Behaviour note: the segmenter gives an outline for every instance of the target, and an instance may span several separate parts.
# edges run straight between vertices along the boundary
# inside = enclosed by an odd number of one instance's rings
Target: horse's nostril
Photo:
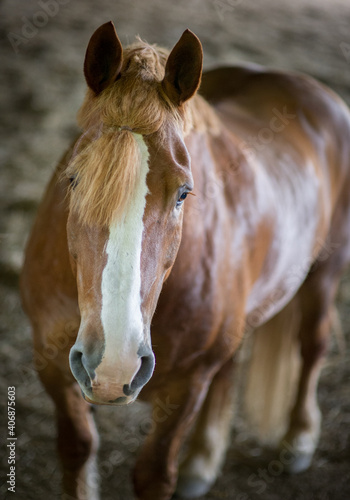
[[[91,379],[93,379],[95,375],[94,372],[90,374],[87,368],[84,363],[84,356],[82,352],[78,349],[73,347],[70,352],[69,358],[70,366],[72,372],[74,376],[79,383],[81,385],[87,389],[91,389]]]
[[[154,370],[155,362],[154,355],[151,351],[150,354],[141,357],[141,366],[139,370],[130,384],[125,384],[123,387],[123,391],[126,396],[130,396],[140,389],[148,382],[152,375]]]

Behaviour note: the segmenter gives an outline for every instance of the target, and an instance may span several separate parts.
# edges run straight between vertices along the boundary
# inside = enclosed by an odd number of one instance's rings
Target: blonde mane
[[[123,213],[130,196],[133,192],[138,179],[140,163],[139,150],[133,133],[145,135],[160,131],[163,124],[170,121],[187,135],[192,128],[201,129],[216,126],[215,114],[204,100],[197,96],[183,106],[181,113],[167,98],[163,91],[160,83],[164,76],[164,70],[168,52],[156,46],[147,44],[138,39],[136,43],[125,49],[122,75],[120,79],[96,97],[89,88],[78,114],[78,123],[84,131],[74,149],[71,160],[64,174],[73,179],[70,200],[70,209],[76,211],[81,222],[89,225],[102,226],[109,226],[113,218]]]

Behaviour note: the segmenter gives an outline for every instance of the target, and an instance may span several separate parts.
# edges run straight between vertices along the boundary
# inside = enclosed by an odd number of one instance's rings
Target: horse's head
[[[81,322],[77,338],[70,354],[70,367],[88,402],[104,404],[124,404],[133,401],[152,375],[155,363],[151,345],[150,324],[163,283],[174,264],[181,238],[184,199],[193,187],[189,154],[184,143],[184,136],[193,121],[193,114],[186,103],[196,92],[200,82],[202,66],[202,51],[199,39],[187,30],[168,56],[164,50],[140,42],[126,49],[124,53],[112,23],[107,23],[94,32],[87,49],[84,70],[89,89],[79,115],[83,133],[76,145],[66,173],[71,180],[69,213],[67,229],[70,256],[77,283]]]

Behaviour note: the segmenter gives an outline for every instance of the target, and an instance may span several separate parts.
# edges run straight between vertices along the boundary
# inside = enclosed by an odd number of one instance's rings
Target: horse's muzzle
[[[71,348],[69,359],[71,370],[74,376],[79,384],[85,399],[89,402],[94,404],[123,405],[133,402],[137,397],[143,387],[150,379],[153,373],[155,365],[155,358],[151,349],[144,344],[140,346],[136,355],[124,365],[121,371],[117,365],[104,370],[102,361],[98,366],[93,366],[94,363],[84,353],[82,348],[76,344]],[[129,377],[124,374],[129,372]]]

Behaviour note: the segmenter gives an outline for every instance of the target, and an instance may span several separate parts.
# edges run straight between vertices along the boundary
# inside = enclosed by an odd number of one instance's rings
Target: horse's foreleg
[[[98,446],[98,437],[91,411],[92,407],[83,400],[80,390],[72,375],[61,369],[53,363],[38,373],[47,391],[52,398],[56,406],[57,426],[58,430],[57,439],[58,450],[61,462],[63,475],[63,500],[98,500],[98,478],[96,468],[96,454]]]
[[[153,404],[153,418],[156,425],[155,430],[148,437],[137,461],[134,473],[134,485],[138,500],[167,500],[171,498],[176,486],[179,451],[201,407],[207,392],[211,376],[196,373],[174,378],[168,382],[166,387],[158,392]]]
[[[231,358],[219,371],[213,379],[190,442],[188,454],[180,468],[178,482],[176,490],[180,497],[193,498],[203,495],[208,491],[216,479],[224,458],[229,441],[232,417],[233,396],[232,383],[232,375],[234,363]]]
[[[75,384],[66,391],[67,400],[69,400],[69,405],[65,410],[57,409],[58,443],[58,450],[62,464],[63,474],[63,500],[70,500],[70,496],[79,500],[98,500],[99,478],[96,463],[96,454],[98,447],[98,435],[95,426],[91,410],[82,398],[79,388]]]

